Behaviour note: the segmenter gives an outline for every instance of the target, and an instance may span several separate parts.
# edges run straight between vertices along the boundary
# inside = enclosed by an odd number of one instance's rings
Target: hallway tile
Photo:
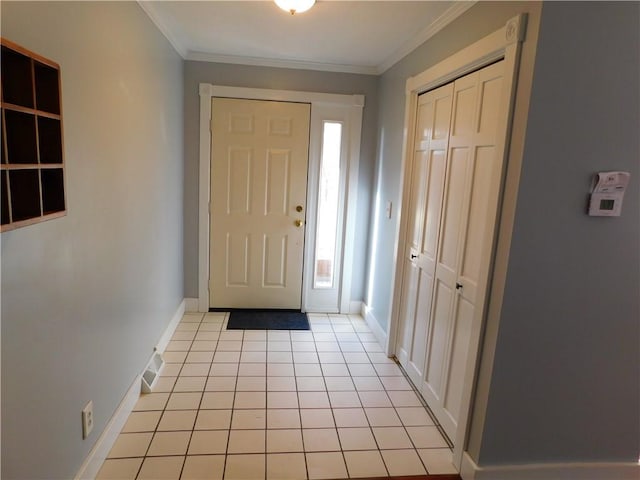
[[[340,451],[340,445],[336,428],[326,428],[324,429],[304,429],[302,430],[304,442],[304,450],[307,452],[315,452]]]
[[[306,465],[304,453],[285,453],[283,454],[267,454],[266,459],[267,470],[266,475],[267,480],[297,480],[306,478]]]
[[[345,452],[344,455],[347,466],[348,473],[350,478],[369,477],[387,477],[387,472],[381,454],[376,450],[369,451],[355,451]]]
[[[381,453],[390,476],[413,475],[423,475],[427,473],[416,451],[412,449],[407,449],[405,450],[382,450]]]
[[[183,480],[218,480],[223,478],[225,458],[225,455],[200,455],[198,456],[187,456],[184,465],[180,479]]]
[[[144,456],[146,453],[149,445],[153,436],[153,433],[123,433],[119,435],[110,452],[107,458],[117,458],[140,457]]]
[[[146,456],[152,456],[186,455],[189,442],[191,436],[191,431],[181,431],[177,432],[159,432],[155,433]]]
[[[227,449],[227,443],[229,434],[229,430],[215,430],[213,431],[194,431],[192,435],[188,450],[188,455],[213,454],[225,454]]]
[[[158,431],[180,431],[193,430],[196,417],[198,410],[179,410],[177,411],[165,411],[157,428]]]
[[[327,453],[306,453],[307,468],[309,477],[309,479],[332,479],[345,478],[348,476],[346,466],[344,462],[343,455],[339,452],[331,452]]]
[[[107,459],[102,466],[96,477],[96,480],[135,480],[139,469],[144,458],[127,458],[125,459]]]
[[[437,475],[438,474],[455,474],[457,472],[452,462],[452,451],[448,448],[439,448],[433,449],[419,449],[418,452],[429,474]]]
[[[139,480],[179,480],[181,471],[184,461],[184,457],[178,456],[176,457],[149,457],[145,458],[137,478]]]
[[[413,447],[410,439],[403,427],[374,427],[373,430],[378,446],[381,450],[392,449],[408,449]]]
[[[229,441],[227,452],[228,454],[232,454],[236,453],[240,454],[255,453],[264,453],[266,450],[266,443],[265,430],[230,430]]]
[[[227,315],[221,311],[205,314],[185,314],[163,355],[166,363],[152,393],[140,396],[101,469],[97,479],[174,479],[209,480],[254,479],[265,480],[358,478],[454,472],[451,451],[430,414],[397,364],[387,357],[366,323],[357,315],[309,314],[312,331],[226,330]]]
[[[163,412],[159,411],[145,411],[137,412],[133,411],[130,415],[122,430],[122,433],[147,432],[153,432],[155,429]]]
[[[265,478],[266,472],[266,455],[262,454],[257,455],[227,455],[224,477],[225,480],[252,480]]]

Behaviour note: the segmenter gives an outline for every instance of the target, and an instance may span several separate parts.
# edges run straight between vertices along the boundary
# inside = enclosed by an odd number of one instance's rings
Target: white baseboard
[[[75,480],[94,480],[107,456],[133,409],[140,395],[141,389],[141,373],[134,380],[102,433],[89,453],[76,475]],[[163,352],[173,334],[185,311],[185,299],[181,302],[160,339],[156,347],[156,351]],[[153,355],[153,354],[145,364],[148,365]]]
[[[185,298],[185,311],[188,312],[198,312],[199,303],[199,299],[197,298]]]
[[[363,306],[363,302],[359,301],[351,301],[349,305],[349,314],[361,314]]]
[[[584,480],[637,480],[640,476],[640,465],[636,463],[577,463],[555,464],[533,464],[490,466],[478,467],[465,451],[463,456],[460,475],[465,480],[573,480],[577,479]]]
[[[168,344],[185,312],[186,299],[183,299],[164,332],[160,338],[156,346],[156,350],[162,353],[165,349]]]
[[[109,422],[85,460],[74,480],[94,480],[107,456],[135,405],[139,397],[141,389],[141,375],[137,375]]]
[[[387,345],[387,333],[383,330],[378,321],[375,317],[371,308],[367,306],[363,301],[362,303],[361,314],[364,319],[381,346]]]

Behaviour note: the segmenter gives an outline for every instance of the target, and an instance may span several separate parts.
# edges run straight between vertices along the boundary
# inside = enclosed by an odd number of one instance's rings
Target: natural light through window
[[[341,123],[328,121],[323,123],[322,153],[320,170],[316,243],[314,278],[314,288],[332,288],[334,284],[335,263],[337,235],[338,213],[338,205],[340,193],[340,162],[342,127]]]

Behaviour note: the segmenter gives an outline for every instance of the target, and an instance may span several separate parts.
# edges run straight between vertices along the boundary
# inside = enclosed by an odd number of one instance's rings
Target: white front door
[[[300,309],[303,264],[310,112],[310,104],[221,98],[212,99],[210,240],[210,308],[267,308]]]

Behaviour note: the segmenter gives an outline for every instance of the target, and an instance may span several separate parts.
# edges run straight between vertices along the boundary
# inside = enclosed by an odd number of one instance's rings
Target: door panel
[[[419,277],[417,282],[416,303],[414,314],[414,326],[413,335],[411,339],[411,354],[408,360],[409,371],[413,372],[416,385],[420,384],[425,363],[425,356],[426,352],[425,343],[428,333],[430,308],[431,298],[429,294],[433,287],[433,276],[426,273],[424,269],[416,268],[416,273]]]
[[[287,196],[288,192],[290,161],[290,152],[285,150],[268,150],[267,165],[266,163],[265,208],[264,215],[276,214],[287,215],[287,210],[288,200]]]
[[[304,239],[304,213],[296,212],[295,207],[306,204],[306,188],[310,110],[309,104],[214,98],[212,105],[212,143],[210,235],[211,241],[210,264],[210,306],[221,308],[300,308]]]
[[[264,254],[264,262],[262,287],[286,287],[286,272],[287,246],[288,237],[280,235],[265,235],[263,248]]]
[[[462,214],[465,202],[465,189],[467,181],[468,160],[469,148],[454,147],[450,148],[449,159],[449,172],[447,176],[447,186],[445,196],[443,218],[441,233],[441,246],[438,257],[438,268],[457,274],[457,252],[460,239]]]
[[[439,282],[436,280],[431,318],[431,327],[427,347],[424,382],[421,388],[427,402],[431,401],[437,405],[441,403],[442,390],[442,380],[444,368],[444,362],[446,354],[449,335],[451,316],[452,300],[454,296],[452,289],[444,282]]]
[[[249,214],[251,203],[251,176],[253,156],[251,150],[246,148],[232,148],[229,149],[228,160],[229,158],[227,185],[227,214]]]
[[[416,385],[421,385],[424,377],[425,358],[430,325],[430,318],[434,271],[438,240],[438,226],[440,222],[443,189],[445,174],[453,85],[451,84],[419,96],[418,114],[414,147],[414,160],[411,170],[412,179],[409,209],[410,225],[404,252],[405,271],[400,311],[400,360],[411,378]]]
[[[241,287],[247,287],[249,279],[249,255],[250,235],[246,234],[227,234],[226,241],[226,249],[227,253],[226,264],[226,284],[230,286]]]
[[[424,257],[425,267],[432,271],[434,271],[437,252],[438,234],[438,227],[440,220],[444,182],[446,167],[446,149],[431,151],[430,171],[427,182],[428,186],[427,202],[425,210],[422,251]]]
[[[460,411],[463,383],[456,380],[464,378],[469,341],[471,334],[474,310],[474,305],[470,302],[460,295],[456,295],[455,301],[457,304],[455,308],[457,314],[452,326],[451,347],[447,372],[447,388],[443,390],[444,397],[442,402],[444,417],[439,420],[445,431],[452,431],[452,427],[457,425],[457,419]]]
[[[456,81],[452,117],[452,130],[449,147],[447,180],[440,237],[438,264],[436,268],[436,288],[452,292],[448,307],[439,305],[433,321],[441,324],[446,333],[440,332],[440,339],[446,339],[443,347],[427,355],[434,366],[442,369],[440,377],[434,374],[439,383],[431,383],[427,377],[425,395],[433,395],[434,401],[430,405],[444,430],[454,443],[460,410],[460,401],[468,358],[469,344],[474,320],[478,319],[477,308],[484,309],[485,292],[478,291],[481,276],[489,273],[480,271],[483,258],[491,254],[492,244],[486,239],[491,238],[495,225],[497,198],[502,167],[495,155],[495,132],[499,121],[501,84],[503,63],[500,62]]]

